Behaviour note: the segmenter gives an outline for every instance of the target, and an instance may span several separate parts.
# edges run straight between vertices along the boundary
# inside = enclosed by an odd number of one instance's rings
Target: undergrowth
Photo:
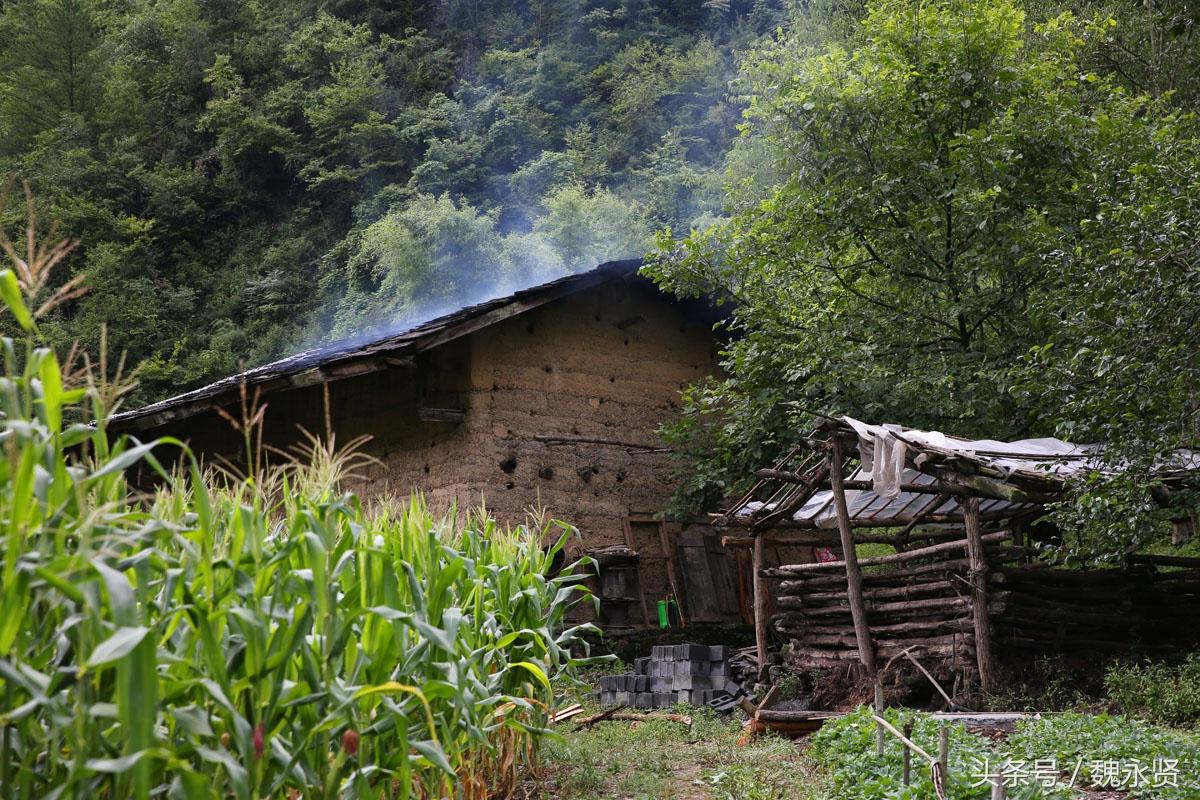
[[[1141,716],[1155,722],[1179,726],[1200,727],[1200,653],[1193,653],[1181,662],[1175,663],[1160,662],[1120,663],[1111,666],[1105,675],[1105,686],[1111,698],[1123,713]]]
[[[993,795],[987,778],[1002,770],[1007,776],[1008,798],[1059,800],[1084,797],[1082,789],[1123,789],[1130,797],[1163,800],[1194,800],[1200,796],[1200,742],[1193,736],[1137,721],[1104,715],[1065,713],[1021,721],[1013,735],[996,741],[970,733],[960,725],[950,725],[948,797],[954,800],[985,800]],[[846,717],[830,721],[813,737],[809,755],[830,774],[834,795],[841,800],[934,800],[935,794],[928,763],[913,755],[911,786],[905,787],[901,781],[903,744],[888,734],[883,757],[876,755],[875,725],[869,709],[861,708]],[[913,723],[912,741],[935,758],[938,751],[938,721],[930,715],[903,709],[889,709],[884,716],[899,729],[907,722]]]
[[[815,770],[793,741],[773,736],[760,736],[743,745],[738,743],[742,730],[737,720],[718,716],[709,709],[679,707],[671,711],[692,717],[691,727],[665,719],[645,722],[605,721],[577,733],[564,726],[563,737],[547,744],[541,782],[542,796],[578,800],[599,800],[603,798],[718,798],[722,800],[817,800],[830,797],[825,778]],[[586,714],[600,710],[588,704]]]

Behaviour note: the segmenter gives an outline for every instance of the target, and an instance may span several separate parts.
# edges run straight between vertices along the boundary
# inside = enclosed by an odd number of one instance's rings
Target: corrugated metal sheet
[[[895,499],[885,498],[868,489],[862,490],[847,489],[845,494],[852,523],[894,521],[900,524],[932,514],[942,516],[961,516],[961,506],[956,498],[947,499],[936,494],[936,478],[909,468],[901,474],[902,483],[930,487],[931,493],[902,491]],[[832,490],[826,489],[817,492],[791,516],[792,521],[804,523],[820,529],[836,529],[837,523]],[[992,499],[982,499],[979,510],[985,515],[1001,512],[1021,513],[1036,508],[1035,504],[1014,502]],[[757,517],[774,510],[776,504],[751,501],[735,510],[736,517]],[[860,468],[853,471],[847,480],[854,481],[870,480],[870,476]]]

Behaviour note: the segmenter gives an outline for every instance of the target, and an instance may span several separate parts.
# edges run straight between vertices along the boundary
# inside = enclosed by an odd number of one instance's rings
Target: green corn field
[[[0,293],[21,335],[1,340],[4,373],[0,380],[0,559],[0,798],[328,798],[485,797],[507,793],[546,737],[552,679],[581,662],[571,654],[587,626],[567,627],[566,612],[588,595],[568,569],[554,576],[550,567],[571,529],[545,523],[505,530],[481,513],[435,517],[419,501],[371,510],[335,487],[349,460],[314,445],[312,461],[262,469],[241,480],[200,467],[179,441],[110,440],[103,423],[114,395],[104,373],[68,374],[52,351],[38,346],[36,322],[13,271],[0,271]],[[135,466],[154,477],[152,495],[130,484],[128,473]]]

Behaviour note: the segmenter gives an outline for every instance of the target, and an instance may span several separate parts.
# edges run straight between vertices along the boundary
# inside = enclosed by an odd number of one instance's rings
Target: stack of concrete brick
[[[605,676],[600,679],[599,703],[606,706],[622,704],[640,708],[662,708],[679,704],[720,706],[724,708],[743,693],[742,687],[729,678],[728,647],[683,644],[654,646],[651,656],[635,659],[633,673]]]

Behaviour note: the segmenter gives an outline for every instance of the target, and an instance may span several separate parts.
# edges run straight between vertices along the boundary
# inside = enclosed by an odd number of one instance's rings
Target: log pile
[[[1000,574],[1008,594],[1008,603],[992,621],[998,645],[1039,651],[1112,652],[1136,650],[1158,651],[1194,644],[1200,636],[1200,560],[1195,568],[1175,570],[1147,568],[1092,570],[1088,571],[1014,565],[1005,566]]]
[[[1013,545],[1007,530],[982,535],[985,559],[987,624],[993,649],[1003,657],[1012,650],[1040,652],[1153,651],[1181,647],[1200,640],[1200,562],[1157,564],[1144,562],[1123,569],[1089,570],[1055,569],[1029,562],[1031,550]],[[934,544],[885,556],[860,559],[863,602],[878,665],[907,650],[941,675],[958,674],[969,680],[978,677],[972,578],[965,537],[945,542],[946,530],[940,528]],[[764,571],[766,577],[778,580],[773,627],[791,642],[784,650],[784,662],[794,669],[843,666],[860,660],[843,561],[826,563],[785,565]]]
[[[862,594],[877,661],[883,663],[908,649],[915,656],[949,664],[957,671],[970,671],[977,660],[967,541],[965,537],[893,554],[858,560],[862,571]],[[843,561],[811,564],[787,565],[766,571],[767,576],[780,579],[773,622],[776,630],[792,641],[783,657],[793,668],[828,667],[858,661],[859,655],[850,607]],[[982,536],[988,563],[1001,563],[1023,557],[1025,550],[1007,545],[1008,531],[997,531]],[[988,603],[994,614],[1002,612],[1008,595],[993,584]]]

